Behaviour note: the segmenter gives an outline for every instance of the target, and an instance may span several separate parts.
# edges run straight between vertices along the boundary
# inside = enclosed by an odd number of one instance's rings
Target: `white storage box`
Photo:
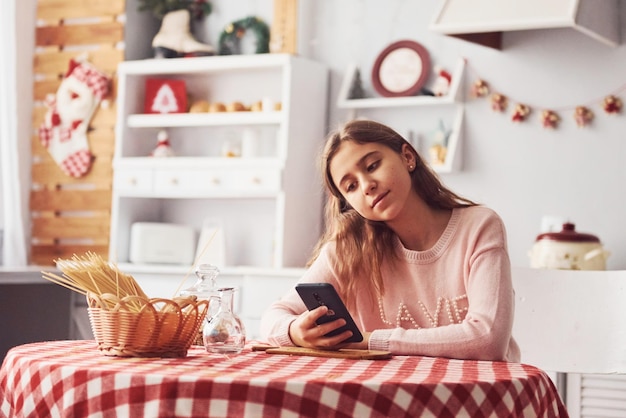
[[[188,226],[168,223],[144,222],[137,222],[132,224],[131,229],[131,238],[129,259],[132,263],[145,264],[192,264],[193,260],[196,242],[194,229]]]

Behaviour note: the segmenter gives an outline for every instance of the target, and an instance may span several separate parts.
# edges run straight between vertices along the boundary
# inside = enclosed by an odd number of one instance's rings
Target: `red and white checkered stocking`
[[[109,90],[109,78],[88,62],[71,59],[69,68],[55,95],[49,95],[45,101],[48,109],[43,123],[39,129],[39,138],[54,160],[67,175],[74,177],[80,177],[87,173],[91,166],[92,158],[87,137],[87,130],[91,119],[98,106]]]

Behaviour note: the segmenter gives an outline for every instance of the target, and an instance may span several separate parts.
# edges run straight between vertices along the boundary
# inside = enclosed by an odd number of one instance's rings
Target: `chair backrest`
[[[626,374],[626,270],[614,271],[584,271],[513,268],[512,274],[516,303],[513,335],[520,346],[523,363],[530,364],[551,372],[600,374],[609,373]]]

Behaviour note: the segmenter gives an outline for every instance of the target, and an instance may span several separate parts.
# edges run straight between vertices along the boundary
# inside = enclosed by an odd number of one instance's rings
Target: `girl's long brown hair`
[[[395,234],[384,222],[367,220],[351,208],[333,181],[330,172],[330,163],[342,144],[348,140],[359,144],[380,143],[401,154],[404,144],[408,145],[411,152],[415,156],[416,166],[411,174],[413,187],[420,198],[432,209],[450,209],[475,205],[477,204],[456,194],[444,186],[437,176],[420,156],[413,146],[394,130],[387,126],[371,120],[354,120],[347,123],[327,137],[321,161],[321,168],[328,194],[325,209],[325,221],[326,229],[319,241],[308,264],[310,265],[318,256],[324,244],[334,240],[336,247],[336,269],[341,287],[340,291],[348,306],[353,303],[359,287],[374,290],[376,296],[381,296],[385,293],[380,268],[384,260],[393,261],[397,255],[394,249]],[[369,276],[372,280],[365,283],[357,283],[356,278]]]

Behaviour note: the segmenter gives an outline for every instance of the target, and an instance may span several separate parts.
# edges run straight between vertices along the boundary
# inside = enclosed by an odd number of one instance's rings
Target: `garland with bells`
[[[256,40],[256,48],[255,53],[269,53],[269,45],[270,31],[268,25],[262,20],[254,16],[251,16],[235,21],[227,25],[220,35],[218,53],[220,55],[235,55],[241,53],[240,42],[248,30],[252,31]]]
[[[509,96],[500,92],[492,91],[488,83],[477,75],[474,69],[470,67],[475,77],[475,82],[471,85],[470,92],[470,97],[475,98],[489,98],[489,103],[492,110],[498,113],[505,113],[508,109],[510,103],[514,103],[510,116],[512,122],[519,123],[527,121],[535,108],[539,108],[539,119],[542,126],[548,129],[557,129],[562,120],[561,112],[567,111],[572,112],[571,116],[578,127],[583,128],[591,125],[595,117],[594,111],[590,108],[591,101],[587,104],[583,105],[579,105],[558,109],[550,109],[534,106],[511,99]],[[599,102],[602,109],[606,114],[613,115],[618,115],[622,113],[623,107],[623,103],[618,94],[626,89],[626,83],[624,85],[610,93],[600,100],[593,101],[593,103]]]

